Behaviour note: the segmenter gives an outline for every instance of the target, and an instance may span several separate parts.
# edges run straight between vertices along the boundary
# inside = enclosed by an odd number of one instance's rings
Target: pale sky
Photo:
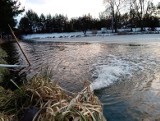
[[[90,13],[92,16],[97,18],[99,17],[99,13],[104,11],[105,10],[105,6],[103,4],[103,0],[19,0],[22,4],[22,6],[26,6],[25,7],[26,12],[27,10],[31,9],[40,15],[42,13],[44,13],[46,15],[50,13],[51,15],[55,15],[56,13],[66,15],[69,17],[67,18],[77,17]]]
[[[60,14],[67,15],[68,17],[69,18],[82,16],[89,13],[93,16],[91,17],[97,18],[99,17],[99,13],[104,11],[105,10],[105,6],[103,4],[103,0],[19,0],[22,4],[22,6],[26,6],[25,7],[26,12],[27,10],[31,9],[37,13],[39,16],[41,13],[45,13],[43,14],[46,15],[50,13],[51,15]],[[157,3],[160,1],[158,0],[151,0],[155,3]]]

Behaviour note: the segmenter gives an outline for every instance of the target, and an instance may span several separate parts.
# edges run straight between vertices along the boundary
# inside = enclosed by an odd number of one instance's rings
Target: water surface
[[[156,120],[160,120],[160,53],[160,42],[148,42],[143,43],[139,42],[111,43],[97,42],[92,43],[82,42],[77,43],[72,42],[50,43],[30,43],[20,42],[23,48],[27,54],[32,66],[23,70],[23,72],[27,72],[28,78],[33,76],[34,74],[46,69],[51,70],[52,74],[52,80],[57,82],[64,88],[70,91],[76,92],[80,91],[83,87],[86,80],[90,80],[93,89],[94,89],[96,94],[104,105],[104,115],[107,117],[108,121],[134,121],[149,120],[153,121]],[[24,57],[20,56],[21,63],[25,63],[23,58]]]

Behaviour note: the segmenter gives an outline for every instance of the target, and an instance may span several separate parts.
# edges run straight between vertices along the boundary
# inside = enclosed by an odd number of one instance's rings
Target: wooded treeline
[[[160,19],[160,1],[156,6],[153,2],[155,1],[153,0],[104,0],[104,4],[106,5],[106,9],[105,13],[112,18],[112,27],[116,33],[119,27],[125,27],[127,26],[131,28],[131,32],[133,27],[140,27],[142,32],[144,29],[144,27],[150,27],[150,28],[152,31],[156,29],[154,28],[157,27],[160,25],[159,21]]]
[[[0,0],[0,34],[3,33],[5,33],[9,31],[8,23],[12,28],[16,26],[17,22],[17,20],[15,18],[20,14],[23,12],[24,12],[24,8],[21,8],[21,5],[19,1],[17,0]]]
[[[92,16],[90,14],[82,16],[83,17],[73,18],[69,20],[68,17],[61,14],[56,14],[55,16],[51,16],[51,14],[49,14],[46,16],[43,14],[40,15],[40,16],[32,10],[28,10],[25,15],[25,16],[21,18],[19,25],[19,29],[24,33],[44,33],[61,32],[66,32],[83,31],[85,34],[86,30],[100,29],[100,27],[104,26],[108,23],[105,21],[99,21],[98,19],[92,18]]]
[[[134,28],[141,28],[141,31],[144,31],[144,27],[148,27],[150,31],[153,31],[157,29],[155,28],[160,26],[160,2],[156,4],[154,4],[152,0],[104,0],[104,5],[106,6],[106,10],[103,12],[99,13],[99,18],[94,18],[89,14],[84,15],[80,17],[70,18],[69,20],[67,16],[61,14],[51,15],[52,14],[44,15],[43,12],[40,16],[35,12],[32,10],[28,10],[21,19],[18,26],[19,31],[23,34],[34,33],[42,33],[63,32],[68,32],[83,31],[85,35],[87,30],[98,30],[104,27],[108,29],[110,29],[114,32],[118,32],[118,29],[124,28],[129,28],[131,32]],[[12,25],[11,26],[11,27],[15,27],[17,22],[15,18],[24,11],[24,8],[21,8],[20,2],[17,0],[0,0],[0,33],[3,33],[8,31],[8,24]]]
[[[100,13],[98,18],[94,18],[89,14],[80,17],[68,19],[68,17],[61,14],[57,14],[53,16],[50,15],[52,14],[45,15],[42,13],[39,17],[37,13],[32,10],[28,10],[25,14],[20,21],[19,25],[19,29],[24,33],[42,33],[63,32],[68,32],[83,31],[84,33],[88,30],[98,30],[104,27],[108,29],[112,29],[114,31],[112,32],[117,32],[118,29],[123,28],[130,28],[130,32],[134,28],[141,28],[141,31],[144,31],[144,27],[149,27],[149,30],[153,31],[158,27],[160,26],[160,3],[156,4],[156,5],[150,0],[129,0],[131,1],[125,0],[104,0],[104,4],[106,5],[106,9],[105,11]]]

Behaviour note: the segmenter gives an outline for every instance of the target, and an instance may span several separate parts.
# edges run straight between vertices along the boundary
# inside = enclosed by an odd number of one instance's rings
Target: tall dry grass
[[[22,121],[31,121],[29,120],[38,121],[105,121],[105,119],[102,112],[102,106],[99,100],[98,99],[90,89],[89,87],[83,88],[85,89],[75,95],[73,94],[69,94],[58,85],[54,83],[48,78],[40,76],[35,76],[32,80],[25,84],[21,87],[19,87],[13,82],[17,87],[18,88],[17,90],[13,92],[9,90],[6,90],[2,88],[0,90],[0,120],[9,121],[21,120]]]

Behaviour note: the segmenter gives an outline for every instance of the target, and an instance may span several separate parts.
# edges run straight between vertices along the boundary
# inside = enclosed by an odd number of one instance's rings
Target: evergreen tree
[[[21,32],[27,34],[32,32],[32,27],[30,22],[28,18],[27,17],[23,17],[23,19],[22,17],[19,24],[19,28],[18,26],[19,30],[21,30]]]
[[[39,30],[40,20],[38,14],[32,10],[28,10],[25,14],[25,16],[21,18],[19,25],[19,27],[18,27],[22,32],[29,33],[38,32]]]
[[[15,26],[17,22],[15,19],[16,15],[17,16],[24,11],[24,8],[20,9],[19,9],[21,4],[19,4],[21,3],[17,1],[19,0],[0,0],[0,32],[8,32],[9,30],[8,23],[11,27],[15,27]]]

